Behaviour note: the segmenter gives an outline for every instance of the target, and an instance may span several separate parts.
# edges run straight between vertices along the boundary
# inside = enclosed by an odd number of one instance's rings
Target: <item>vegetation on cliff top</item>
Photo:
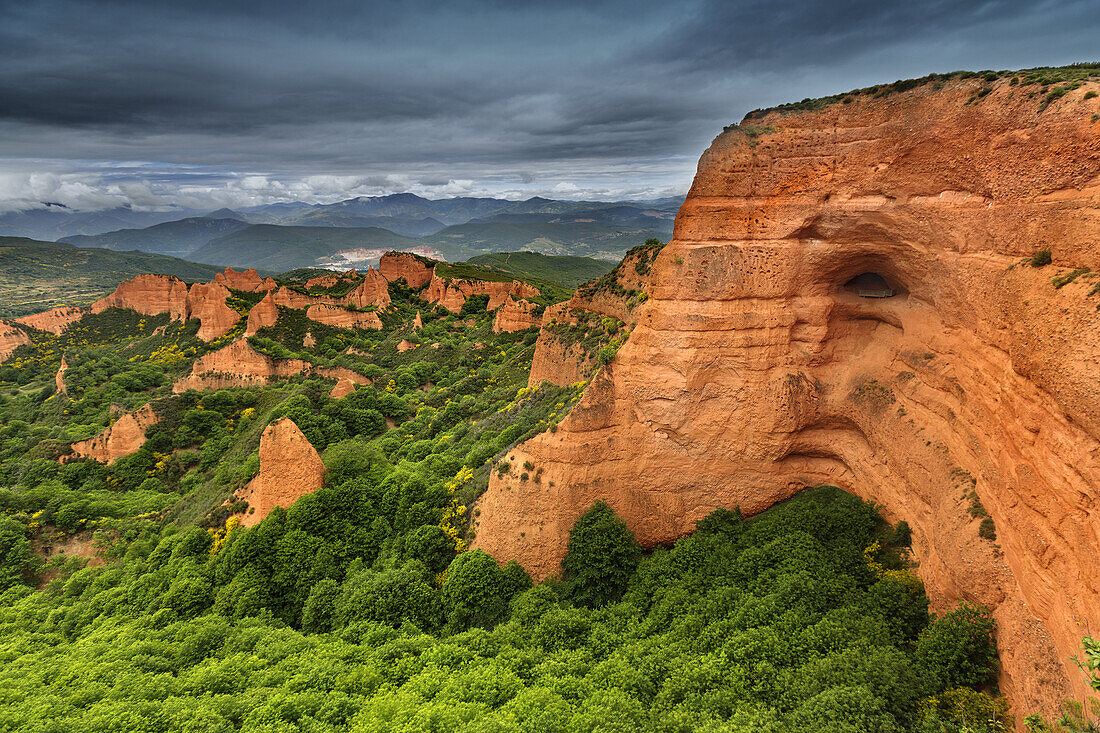
[[[1061,67],[1040,67],[1017,70],[958,71],[945,73],[934,73],[919,78],[902,80],[817,98],[807,98],[799,101],[751,111],[745,115],[744,122],[760,118],[771,112],[795,112],[816,110],[838,103],[849,103],[857,97],[883,97],[931,84],[936,88],[951,80],[979,80],[988,84],[1007,78],[1014,85],[1030,86],[1037,85],[1045,95],[1048,87],[1058,84],[1069,84],[1100,79],[1100,62],[1083,62]],[[738,125],[731,125],[727,130]]]

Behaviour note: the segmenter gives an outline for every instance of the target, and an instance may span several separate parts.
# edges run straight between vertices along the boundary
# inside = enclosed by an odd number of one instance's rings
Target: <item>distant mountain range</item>
[[[235,210],[228,208],[206,213],[183,210],[168,212],[140,212],[125,208],[89,213],[74,212],[56,204],[37,210],[0,215],[0,235],[24,236],[120,251],[143,251],[222,265],[250,266],[269,271],[324,265],[366,266],[377,259],[377,250],[421,248],[451,262],[486,253],[525,249],[551,255],[580,255],[617,261],[627,249],[652,237],[668,239],[680,199],[632,202],[561,201],[537,197],[522,201],[465,197],[431,200],[410,193],[356,198],[331,204],[282,203]]]

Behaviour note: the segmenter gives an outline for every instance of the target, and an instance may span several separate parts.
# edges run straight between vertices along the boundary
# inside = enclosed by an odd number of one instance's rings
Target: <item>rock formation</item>
[[[309,307],[306,311],[306,316],[310,319],[319,323],[342,328],[361,328],[378,330],[382,329],[383,325],[377,313],[372,311],[356,311],[328,304],[317,304]]]
[[[173,392],[180,393],[189,389],[204,390],[231,387],[243,387],[267,384],[274,379],[292,376],[306,371],[311,367],[307,362],[297,359],[273,359],[254,350],[244,338],[225,347],[201,357],[194,362],[191,373],[177,381],[173,386]]]
[[[0,362],[9,358],[19,346],[31,343],[31,339],[24,330],[5,321],[0,320]]]
[[[509,297],[496,311],[493,327],[494,332],[500,332],[504,331],[511,332],[523,330],[540,325],[540,318],[532,313],[537,308],[536,304],[526,300],[519,300]]]
[[[339,399],[352,393],[358,385],[370,384],[371,380],[364,376],[358,373],[348,369],[340,367],[334,367],[321,370],[321,372],[324,376],[336,379],[336,383],[329,395],[335,399]]]
[[[509,282],[494,282],[460,279],[446,279],[434,274],[427,289],[421,297],[431,303],[435,303],[452,312],[459,312],[466,301],[472,296],[485,294],[489,295],[487,310],[495,310],[509,298],[526,299],[538,296],[541,292],[536,288],[517,280]]]
[[[17,318],[13,321],[26,326],[58,335],[62,333],[73,323],[80,320],[85,314],[89,312],[87,308],[75,306],[62,306],[39,313]]]
[[[248,292],[271,291],[278,287],[273,278],[261,278],[253,267],[239,273],[231,268],[226,268],[225,272],[216,274],[214,282],[231,289]]]
[[[55,387],[56,393],[64,394],[67,398],[67,390],[64,375],[68,367],[65,355],[63,353],[58,370],[55,375]]]
[[[966,598],[992,606],[997,622],[1003,686],[1020,718],[1034,711],[1056,716],[1061,699],[1085,696],[1084,677],[1070,663],[1085,629],[1100,629],[1100,407],[1094,387],[1100,358],[1097,302],[1087,275],[1059,289],[1050,280],[1070,268],[1100,267],[1100,126],[1089,121],[1097,105],[1082,98],[1100,85],[1088,83],[1045,106],[1025,89],[1002,80],[976,102],[967,103],[983,81],[959,79],[882,96],[864,95],[813,110],[757,115],[721,134],[702,157],[693,186],[676,220],[674,239],[653,262],[647,301],[632,312],[637,327],[556,431],[537,436],[507,454],[513,467],[529,461],[544,473],[539,484],[492,472],[488,491],[480,501],[475,543],[501,561],[516,558],[537,578],[557,572],[572,522],[597,499],[607,499],[646,547],[671,542],[717,506],[757,513],[808,485],[834,483],[883,506],[887,519],[908,521],[921,576],[937,610]],[[845,285],[861,273],[878,273],[893,296],[865,298]],[[971,490],[995,521],[998,546],[978,536],[978,521],[967,512]],[[1049,248],[1055,266],[1033,269],[1020,259]]]
[[[268,292],[259,302],[250,309],[246,325],[245,337],[255,335],[261,328],[275,325],[278,319],[278,309],[272,292]]]
[[[240,497],[248,501],[250,511],[242,517],[242,525],[247,527],[257,524],[277,506],[288,508],[301,496],[324,486],[325,468],[316,450],[295,423],[288,418],[283,418],[267,426],[261,437],[259,449],[260,465],[259,473],[248,485]]]
[[[274,359],[253,349],[246,339],[242,338],[222,348],[201,357],[194,362],[190,374],[178,380],[173,386],[174,393],[181,393],[189,389],[204,390],[265,385],[275,380],[303,374],[316,374],[340,381],[349,381],[353,384],[368,384],[370,379],[343,367],[317,367],[302,359]]]
[[[388,280],[378,271],[370,267],[363,275],[363,281],[339,301],[344,304],[363,308],[374,306],[381,310],[388,308],[391,302],[388,287]]]
[[[218,283],[210,284],[195,284],[190,287],[187,298],[188,317],[198,318],[201,324],[196,336],[207,342],[215,340],[232,330],[240,318],[239,314],[225,303],[231,292],[223,285]]]
[[[239,319],[239,315],[224,302],[230,293],[224,285],[218,282],[188,286],[177,278],[165,275],[147,274],[137,276],[119,285],[114,292],[94,302],[90,309],[92,313],[101,313],[111,308],[129,309],[150,316],[167,312],[172,320],[187,320],[193,316],[201,321],[198,337],[206,341],[215,340],[231,330]]]
[[[328,299],[306,295],[282,286],[273,292],[273,299],[276,305],[287,308],[297,309],[304,308],[317,303],[328,303]]]
[[[381,257],[379,263],[379,270],[385,279],[392,282],[402,278],[411,289],[418,289],[426,285],[431,281],[434,271],[434,264],[413,254],[404,252],[388,252]]]
[[[186,320],[189,314],[187,285],[177,278],[167,275],[146,274],[140,275],[120,284],[114,292],[94,302],[91,307],[92,313],[101,313],[111,308],[129,309],[145,315],[155,315],[167,312],[172,320]]]
[[[71,444],[73,455],[79,458],[86,458],[108,464],[123,456],[130,455],[138,451],[144,443],[146,430],[160,420],[151,403],[131,413],[124,414],[104,432],[94,438]]]
[[[414,331],[419,330],[423,327],[423,324],[420,311],[418,311],[414,319],[412,327]]]
[[[404,339],[403,339],[397,344],[396,348],[398,352],[405,352],[417,348],[420,344]]]

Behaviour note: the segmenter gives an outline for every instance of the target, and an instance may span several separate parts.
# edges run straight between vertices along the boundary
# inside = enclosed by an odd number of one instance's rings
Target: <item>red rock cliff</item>
[[[125,414],[101,434],[88,440],[73,443],[71,447],[74,455],[80,458],[87,458],[103,463],[110,463],[123,456],[130,455],[138,451],[144,443],[146,430],[160,420],[152,405],[148,404],[133,412]]]
[[[226,268],[225,272],[216,274],[215,283],[240,291],[256,292],[273,290],[278,287],[273,278],[261,278],[253,267],[239,273],[231,268]]]
[[[6,360],[19,346],[31,343],[31,339],[24,330],[5,321],[0,320],[0,361]]]
[[[93,303],[90,309],[92,313],[101,313],[110,308],[129,309],[145,315],[155,315],[167,312],[172,320],[186,320],[194,316],[202,321],[197,336],[206,341],[215,340],[231,330],[240,316],[224,302],[230,294],[228,289],[219,282],[192,285],[189,290],[187,284],[172,276],[151,274],[137,276],[119,285],[114,292]]]
[[[476,280],[454,279],[445,279],[434,274],[427,289],[422,296],[427,302],[436,303],[453,312],[459,312],[467,299],[473,296],[485,294],[489,295],[487,310],[494,310],[504,303],[508,298],[525,299],[537,296],[541,293],[537,288],[517,280],[509,282],[491,282]]]
[[[250,512],[242,517],[242,525],[251,526],[260,522],[276,506],[288,508],[301,496],[321,488],[324,484],[325,468],[316,450],[294,422],[288,418],[283,418],[269,425],[262,434],[259,448],[260,470],[241,496],[249,502]]]
[[[114,292],[94,302],[91,307],[92,313],[100,313],[110,308],[130,309],[145,315],[154,315],[167,312],[173,320],[186,320],[189,314],[187,285],[178,279],[167,275],[146,274],[137,276],[119,285]]]
[[[636,327],[611,364],[602,369],[556,433],[539,435],[508,454],[513,467],[530,461],[544,472],[540,484],[493,472],[480,508],[475,544],[502,561],[515,558],[538,578],[557,571],[573,521],[597,499],[607,499],[646,546],[673,541],[716,506],[759,512],[808,485],[831,482],[884,506],[887,518],[909,522],[920,573],[937,609],[968,598],[994,607],[1003,667],[1002,684],[1020,717],[1037,711],[1055,715],[1063,697],[1083,698],[1084,678],[1070,663],[1085,629],[1100,626],[1100,403],[1094,397],[1100,362],[1100,316],[1086,276],[1057,290],[1050,278],[1071,268],[1100,268],[1100,125],[1090,122],[1099,102],[1082,98],[1099,85],[1090,82],[1041,110],[1039,99],[1001,80],[988,96],[969,104],[979,82],[954,80],[938,91],[931,86],[792,114],[770,113],[722,133],[702,157],[693,186],[676,220],[675,237],[654,262],[648,301],[635,309]],[[998,547],[979,536],[965,496],[971,486],[996,523]],[[883,275],[895,296],[865,299],[844,285],[867,271]],[[1021,258],[1041,249],[1052,249],[1055,267],[1020,266]]]
[[[380,257],[379,270],[387,281],[395,281],[402,278],[410,288],[417,289],[426,285],[431,281],[434,270],[434,265],[410,253],[398,252],[389,252]]]
[[[75,306],[62,306],[39,313],[14,319],[15,322],[43,331],[59,335],[70,325],[79,320],[88,312],[87,308]]]

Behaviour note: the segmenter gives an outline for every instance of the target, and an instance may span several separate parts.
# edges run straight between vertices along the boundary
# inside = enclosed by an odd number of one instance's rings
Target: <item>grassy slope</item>
[[[194,258],[209,261],[223,262],[228,265],[278,271],[312,266],[318,258],[325,257],[344,249],[360,248],[403,249],[417,244],[417,240],[399,236],[387,230],[374,227],[359,228],[351,227],[306,227],[267,225],[255,225],[212,240],[192,254]]]
[[[610,227],[591,224],[571,223],[567,224],[488,222],[463,224],[449,227],[418,242],[437,248],[449,260],[462,260],[484,253],[526,250],[555,255],[589,256],[618,261],[628,249],[652,237],[663,238],[663,233],[650,230],[626,227]]]
[[[173,275],[189,281],[208,281],[220,268],[157,254],[137,252],[118,252],[97,248],[80,248],[62,243],[44,242],[18,237],[0,237],[0,290],[5,296],[0,305],[0,317],[14,317],[42,311],[58,305],[88,303],[111,291],[119,283],[141,273],[156,273]]]
[[[532,278],[556,283],[567,288],[574,288],[585,282],[601,276],[613,269],[613,264],[609,261],[577,256],[553,256],[524,251],[520,252],[485,254],[472,258],[467,262],[487,267],[519,277]]]

